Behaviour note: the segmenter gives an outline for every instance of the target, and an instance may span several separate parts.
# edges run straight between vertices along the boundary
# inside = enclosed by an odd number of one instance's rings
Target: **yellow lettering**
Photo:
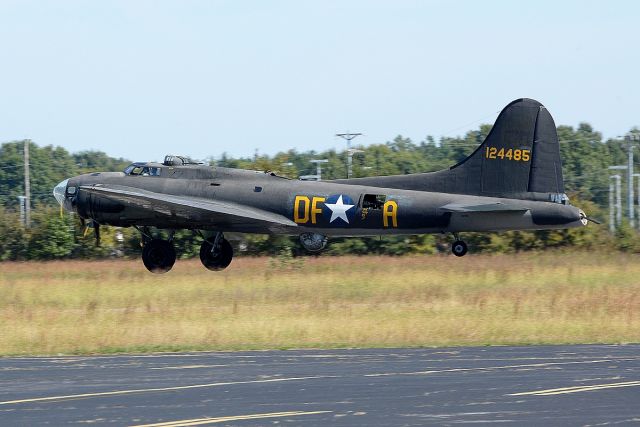
[[[325,198],[321,197],[314,197],[312,198],[311,209],[311,220],[312,224],[316,224],[316,218],[317,214],[322,214],[322,208],[317,208],[317,204],[325,201]]]
[[[393,228],[397,228],[397,212],[398,206],[395,201],[388,201],[384,203],[383,210],[383,227],[389,227],[389,219],[390,217]]]
[[[309,220],[309,211],[310,199],[305,196],[296,196],[294,204],[294,222],[300,224],[306,224]],[[301,218],[300,213],[300,204],[303,203],[304,214]]]

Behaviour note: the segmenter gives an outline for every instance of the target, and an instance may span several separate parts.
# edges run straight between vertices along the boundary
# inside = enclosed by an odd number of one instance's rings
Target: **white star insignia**
[[[344,204],[342,195],[341,194],[335,204],[324,203],[332,212],[330,220],[331,224],[335,219],[339,218],[343,220],[348,224],[349,222],[346,213],[349,209],[353,208],[356,205]]]

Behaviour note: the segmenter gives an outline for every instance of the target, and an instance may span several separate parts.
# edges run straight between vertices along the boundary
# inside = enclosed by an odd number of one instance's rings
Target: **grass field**
[[[640,342],[640,264],[638,256],[618,254],[573,254],[547,253],[531,255],[470,256],[460,259],[449,256],[312,258],[287,262],[263,258],[238,258],[225,273],[208,272],[196,261],[179,261],[169,275],[148,274],[140,261],[20,263],[0,263],[0,355],[179,350],[407,346],[620,342]]]

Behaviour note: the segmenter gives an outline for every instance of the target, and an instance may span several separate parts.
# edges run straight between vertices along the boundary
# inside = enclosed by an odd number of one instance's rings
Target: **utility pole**
[[[20,211],[20,220],[21,224],[25,225],[25,201],[26,197],[24,196],[18,196]]]
[[[30,181],[29,158],[29,152],[30,140],[26,139],[24,142],[24,204],[25,205],[24,224],[26,228],[30,228],[31,222],[31,211],[30,188]]]
[[[634,133],[630,133],[625,136],[628,157],[627,174],[628,211],[628,215],[630,224],[633,229],[635,226],[635,213],[634,202],[633,179],[633,166],[634,168],[633,159],[634,161],[633,152],[633,148],[632,142],[640,140],[640,135]]]
[[[347,178],[351,178],[352,174],[352,157],[355,152],[360,152],[360,150],[354,151],[351,148],[351,141],[358,136],[362,135],[362,133],[352,133],[346,132],[348,133],[341,133],[334,135],[345,139],[347,142]]]
[[[611,175],[609,182],[609,231],[613,233],[619,227],[622,222],[622,200],[620,200],[621,193],[620,188],[620,181],[623,177],[619,175]]]
[[[621,184],[621,175],[618,174],[610,176],[609,191],[609,229],[611,233],[614,233],[616,229],[621,223],[621,199],[620,201],[621,193]],[[613,182],[615,179],[615,183]]]
[[[609,185],[609,231],[614,234],[615,230],[615,216],[614,195],[614,185],[612,180],[614,176],[610,176]]]
[[[609,198],[610,204],[610,230],[614,232],[614,228],[619,227],[622,222],[622,211],[621,188],[621,182],[622,176],[619,174],[610,175],[610,179],[615,180],[615,188],[614,183],[610,182],[610,188],[609,186],[610,194]],[[628,166],[622,165],[616,165],[608,167],[609,170],[617,170],[615,171],[627,170]],[[613,196],[615,190],[615,201],[614,203]]]
[[[637,178],[636,184],[637,186],[636,190],[637,196],[636,201],[637,199],[639,206],[640,204],[640,174],[636,173],[634,173],[632,177]],[[639,219],[638,225],[640,228],[640,212],[636,212],[637,215]]]
[[[621,175],[615,175],[616,187],[616,218],[617,224],[619,227],[622,223],[622,211],[621,188]]]

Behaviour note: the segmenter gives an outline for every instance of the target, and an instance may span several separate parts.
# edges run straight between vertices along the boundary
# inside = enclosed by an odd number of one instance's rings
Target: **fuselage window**
[[[386,195],[364,194],[362,201],[362,208],[367,209],[382,210],[385,202],[386,202]]]

